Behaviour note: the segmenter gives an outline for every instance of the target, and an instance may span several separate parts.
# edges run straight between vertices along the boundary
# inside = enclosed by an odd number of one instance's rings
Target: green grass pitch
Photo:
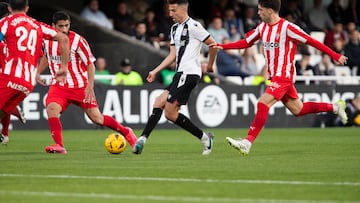
[[[176,128],[172,130],[155,130],[145,146],[142,155],[134,155],[128,145],[124,153],[117,155],[109,154],[104,147],[104,140],[112,130],[65,130],[63,134],[68,155],[45,154],[44,146],[53,143],[48,131],[11,131],[9,146],[0,146],[0,203],[7,203],[57,203],[64,202],[68,203],[129,202],[143,203],[162,202],[178,203],[209,202],[290,203],[321,203],[360,202],[360,128],[332,128],[318,129],[314,128],[298,129],[264,129],[253,146],[250,155],[243,157],[226,143],[225,136],[240,137],[246,135],[247,129],[210,129],[215,134],[214,151],[208,156],[203,156],[200,142],[185,131]],[[137,135],[141,130],[135,130]]]

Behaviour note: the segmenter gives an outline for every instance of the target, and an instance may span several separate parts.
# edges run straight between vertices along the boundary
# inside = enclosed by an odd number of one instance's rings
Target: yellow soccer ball
[[[112,133],[105,139],[105,143],[104,144],[107,151],[112,154],[119,154],[123,152],[126,148],[126,141],[123,135],[122,135],[118,133]]]

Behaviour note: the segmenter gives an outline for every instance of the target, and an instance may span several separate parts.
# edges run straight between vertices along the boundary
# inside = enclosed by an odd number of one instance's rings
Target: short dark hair
[[[281,0],[259,0],[258,3],[261,6],[266,8],[270,8],[274,10],[275,12],[279,12],[281,7]]]
[[[8,15],[9,13],[9,12],[8,8],[9,4],[5,2],[0,2],[0,18],[2,18]]]
[[[12,10],[18,11],[25,10],[26,6],[28,6],[28,0],[9,0],[9,4]]]
[[[168,4],[188,4],[188,0],[168,0],[168,2],[167,0]]]
[[[70,22],[70,18],[69,14],[68,14],[64,11],[58,11],[54,13],[52,19],[52,23],[56,24],[58,21],[63,20],[69,20]]]

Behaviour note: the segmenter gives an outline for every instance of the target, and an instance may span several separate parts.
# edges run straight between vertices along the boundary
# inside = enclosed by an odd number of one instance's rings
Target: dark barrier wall
[[[264,86],[246,86],[224,85],[220,86],[208,85],[200,85],[191,93],[191,98],[188,105],[182,107],[181,111],[192,119],[197,124],[202,128],[248,128],[254,116],[257,100],[264,90]],[[105,114],[112,116],[121,123],[137,129],[144,127],[152,109],[152,105],[155,99],[163,91],[163,86],[152,84],[147,84],[142,87],[117,87],[101,85],[96,85],[95,88],[96,95],[101,111]],[[24,125],[14,118],[13,123],[13,129],[48,129],[46,112],[44,103],[47,91],[47,87],[42,87],[38,85],[31,94],[27,97],[23,103],[23,108],[28,122]],[[340,99],[348,99],[353,98],[359,91],[358,86],[339,86],[335,88],[331,86],[302,86],[298,86],[299,96],[305,101],[314,101],[335,102]],[[319,126],[325,114],[313,115],[309,115],[297,118],[292,116],[279,101],[271,110],[265,127],[308,127]],[[96,128],[78,107],[71,105],[61,117],[64,129],[92,129]],[[172,128],[177,126],[167,122],[163,115],[157,128]]]

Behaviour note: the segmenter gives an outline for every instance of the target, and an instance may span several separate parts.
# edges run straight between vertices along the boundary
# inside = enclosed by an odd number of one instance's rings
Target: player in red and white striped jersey
[[[259,0],[258,5],[258,14],[262,21],[257,27],[246,34],[246,38],[239,41],[227,44],[220,44],[213,46],[222,49],[240,49],[252,46],[256,41],[261,40],[263,51],[266,61],[267,68],[271,82],[264,93],[259,100],[257,106],[257,112],[249,130],[246,139],[238,140],[228,137],[226,138],[230,144],[237,149],[244,155],[248,154],[252,144],[264,126],[267,120],[269,108],[274,105],[277,101],[281,101],[295,116],[302,116],[310,113],[329,112],[336,112],[346,124],[347,118],[344,108],[344,102],[339,102],[335,104],[318,102],[302,102],[299,98],[294,85],[295,79],[294,77],[296,73],[294,63],[294,57],[296,53],[297,43],[304,43],[308,44],[331,56],[333,60],[342,65],[347,63],[347,57],[335,52],[320,42],[312,38],[296,25],[289,22],[279,16],[279,12],[281,4],[281,0]]]
[[[35,73],[38,62],[42,54],[42,39],[45,38],[58,40],[61,45],[62,55],[63,56],[61,68],[58,73],[57,80],[63,80],[67,72],[68,53],[68,39],[66,35],[59,33],[54,29],[26,15],[28,8],[28,0],[10,0],[9,3],[10,15],[4,18],[0,22],[0,40],[5,43],[7,50],[5,60],[0,72],[0,94],[4,99],[0,99],[0,119],[8,116],[16,107],[32,90],[35,83]],[[5,143],[3,139],[1,143]]]
[[[27,122],[26,121],[23,113],[19,105],[10,113],[12,114],[8,114],[3,118],[1,120],[2,128],[0,138],[0,143],[3,144],[7,144],[9,140],[9,136],[8,138],[9,133],[10,117],[11,115],[14,115],[23,123]],[[5,66],[5,60],[7,51],[5,42],[1,41],[0,44],[0,71],[1,73],[1,69]],[[4,2],[0,2],[0,17],[1,19],[10,14],[9,10],[8,9],[8,4]]]
[[[74,104],[82,108],[89,118],[96,124],[108,127],[124,135],[129,144],[132,146],[136,143],[137,139],[131,128],[123,126],[110,116],[102,115],[98,107],[93,88],[94,84],[94,74],[95,68],[93,63],[95,59],[86,40],[78,34],[70,30],[70,16],[61,10],[53,14],[52,24],[55,29],[65,34],[69,37],[70,49],[70,61],[68,65],[68,73],[65,83],[52,79],[46,101],[46,105],[49,127],[55,144],[45,147],[47,153],[58,153],[65,154],[67,153],[63,143],[61,122],[58,116],[65,111],[70,104]],[[36,76],[36,80],[41,84],[45,85],[41,79],[40,74],[48,67],[53,78],[56,76],[55,72],[59,69],[60,61],[60,51],[58,42],[51,40],[44,40],[44,46],[45,54],[40,63]]]

